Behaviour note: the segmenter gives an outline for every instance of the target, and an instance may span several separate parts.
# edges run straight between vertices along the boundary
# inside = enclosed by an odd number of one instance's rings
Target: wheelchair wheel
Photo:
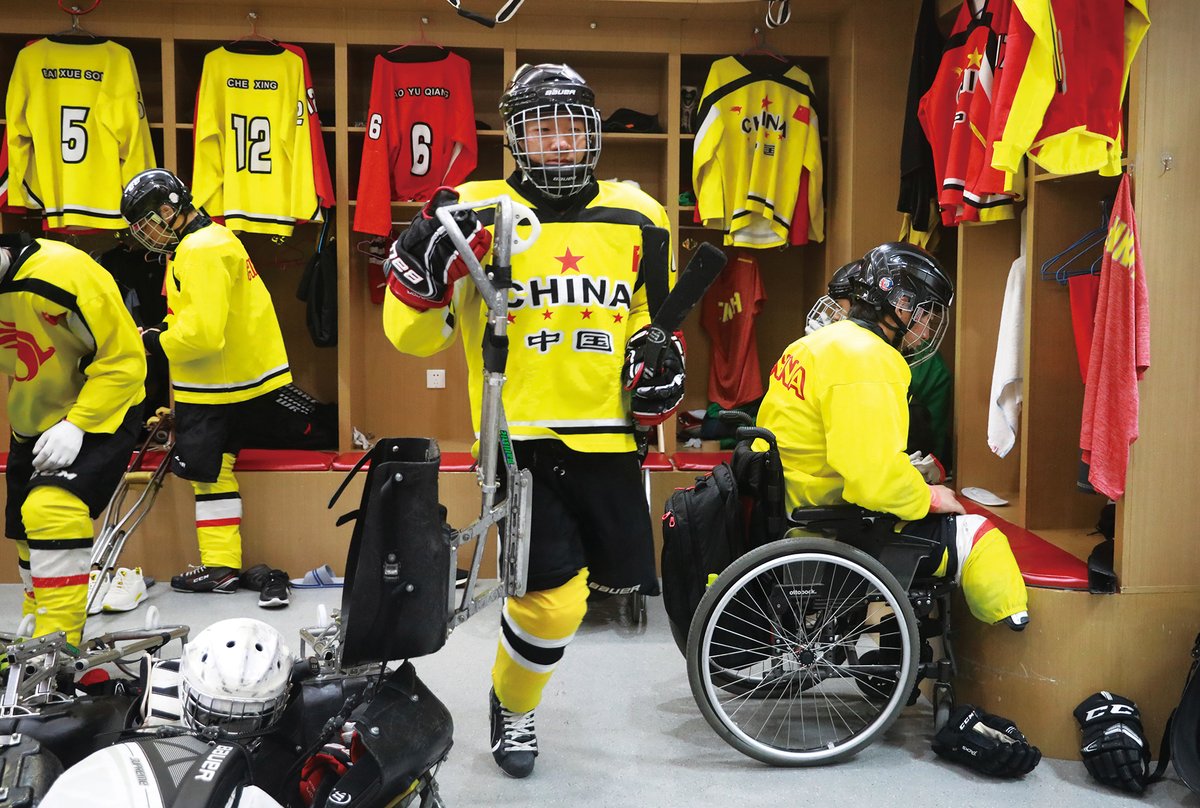
[[[735,561],[708,589],[690,625],[687,653],[689,682],[700,710],[718,735],[743,754],[775,766],[803,766],[829,764],[853,756],[891,726],[907,702],[917,677],[917,622],[905,592],[883,564],[851,546],[826,539],[782,539],[758,548]]]

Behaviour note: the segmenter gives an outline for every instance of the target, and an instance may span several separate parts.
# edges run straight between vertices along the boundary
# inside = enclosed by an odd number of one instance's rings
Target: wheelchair
[[[741,426],[732,464],[742,497],[748,503],[750,549],[719,574],[706,591],[690,623],[685,654],[692,693],[704,717],[721,738],[747,756],[775,766],[816,766],[849,759],[888,730],[904,708],[919,698],[918,681],[931,678],[935,729],[944,724],[954,705],[953,678],[956,672],[949,627],[949,601],[954,588],[953,574],[938,579],[924,573],[932,557],[940,558],[942,542],[896,530],[897,518],[851,505],[801,508],[784,517],[782,471],[774,435],[762,428]],[[749,446],[756,439],[766,440],[770,450],[756,453]],[[940,638],[941,653],[935,658],[932,640]]]

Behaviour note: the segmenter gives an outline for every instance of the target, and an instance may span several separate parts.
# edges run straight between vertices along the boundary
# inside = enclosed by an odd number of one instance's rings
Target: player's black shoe
[[[538,752],[537,742],[534,724],[534,711],[519,713],[508,710],[501,705],[493,689],[489,694],[492,753],[495,760],[505,774],[515,778],[525,778],[532,773]]]
[[[289,581],[287,573],[283,570],[271,569],[266,575],[261,585],[258,605],[262,608],[277,608],[286,607],[289,603]]]
[[[182,574],[171,577],[171,588],[176,591],[202,593],[213,592],[227,594],[236,592],[239,585],[239,570],[230,567],[201,565],[191,568]]]

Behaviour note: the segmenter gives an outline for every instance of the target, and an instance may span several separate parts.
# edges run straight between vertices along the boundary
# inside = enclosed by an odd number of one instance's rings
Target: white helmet
[[[267,728],[277,721],[286,705],[293,660],[280,632],[260,620],[249,618],[232,618],[215,623],[206,628],[186,645],[180,669],[184,721],[194,729],[217,725],[225,735],[234,736],[253,733]]]

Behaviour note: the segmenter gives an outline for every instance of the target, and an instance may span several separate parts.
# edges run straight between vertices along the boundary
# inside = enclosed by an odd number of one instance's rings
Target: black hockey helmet
[[[503,118],[509,147],[519,168],[532,184],[548,196],[557,198],[573,196],[592,182],[600,152],[601,122],[593,91],[580,74],[565,64],[525,64],[518,69],[500,101],[499,110]],[[537,134],[544,135],[535,141]]]
[[[173,226],[178,217],[188,212],[192,207],[192,199],[190,191],[178,177],[166,169],[154,168],[138,173],[124,188],[120,209],[122,215],[129,224],[131,235],[148,250],[158,253],[171,253],[180,240]],[[161,210],[164,205],[174,210],[169,219],[163,217]]]
[[[851,299],[852,280],[861,270],[862,263],[860,259],[843,265],[834,274],[828,283],[828,293],[817,300],[808,314],[806,324],[806,334],[810,334],[825,325],[844,319],[847,312],[840,301]]]
[[[917,365],[931,357],[943,339],[949,323],[948,313],[954,297],[954,284],[935,257],[917,246],[902,242],[888,242],[872,249],[862,257],[859,270],[850,274],[851,298],[872,307],[896,329],[896,345],[906,357],[910,365]],[[911,314],[906,320],[900,316],[901,312]]]

